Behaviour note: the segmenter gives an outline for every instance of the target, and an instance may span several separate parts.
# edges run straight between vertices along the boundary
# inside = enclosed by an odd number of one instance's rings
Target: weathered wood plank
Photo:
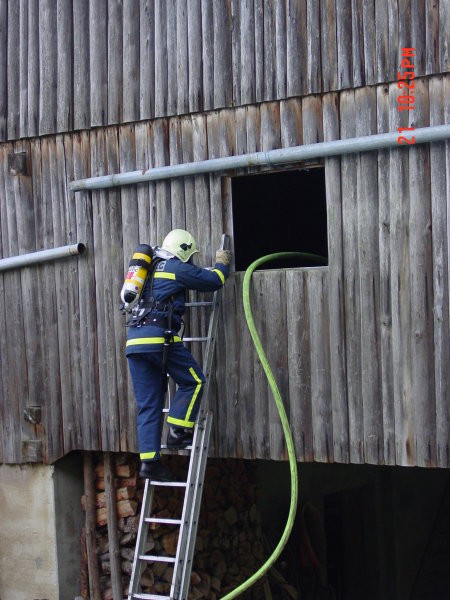
[[[373,84],[377,82],[376,39],[376,19],[375,14],[376,8],[374,0],[363,0],[362,11],[363,44],[364,50],[364,79],[366,84]]]
[[[43,422],[46,433],[46,456],[48,461],[52,462],[63,455],[62,409],[61,402],[61,379],[59,349],[58,344],[52,341],[58,339],[58,307],[55,275],[58,268],[57,261],[37,267],[37,282],[39,294],[37,315],[42,329],[40,335],[43,342],[42,351],[42,364],[44,376],[43,383]],[[37,236],[41,241],[43,249],[54,247],[55,227],[60,219],[56,216],[54,224],[52,173],[54,150],[54,139],[45,137],[41,142],[40,152],[41,168],[41,184],[42,202],[35,210],[40,213],[39,225],[36,229]]]
[[[84,240],[87,248],[82,260],[78,262],[79,292],[80,346],[82,350],[79,358],[81,365],[82,387],[82,394],[79,400],[82,416],[83,444],[85,449],[99,449],[101,437],[100,429],[101,421],[98,387],[97,346],[97,332],[95,308],[92,303],[93,291],[96,287],[95,278],[95,264],[92,205],[91,195],[87,192],[77,193],[74,199],[76,206],[76,223],[77,239]],[[90,141],[87,133],[79,133],[74,136],[73,154],[74,158],[74,177],[78,179],[90,176],[89,158],[90,154]]]
[[[411,0],[409,9],[410,13],[411,25],[410,42],[409,46],[415,48],[414,64],[415,66],[414,70],[418,73],[424,73],[426,70],[427,55],[426,50],[426,18],[423,17],[426,15],[426,0]]]
[[[227,229],[224,223],[223,216],[223,203],[225,200],[222,196],[222,179],[220,175],[213,174],[209,176],[209,191],[210,201],[211,221],[214,225],[211,238],[212,248],[213,251],[219,247],[221,240],[221,233],[227,233],[232,236],[232,229]],[[219,121],[217,113],[207,118],[207,137],[208,157],[213,158],[219,156],[220,152],[220,141],[218,136],[219,126]]]
[[[264,412],[260,415],[255,392],[255,377],[254,373],[255,353],[254,346],[245,319],[243,300],[243,278],[238,281],[240,282],[235,298],[235,315],[236,329],[238,333],[236,353],[237,364],[236,383],[236,406],[239,411],[238,437],[236,441],[237,456],[244,458],[250,458],[254,456],[260,439],[256,434],[258,427],[258,421],[263,418]],[[224,313],[224,323],[227,327],[229,315]],[[255,291],[251,289],[252,299]],[[263,376],[263,386],[265,383],[265,376]]]
[[[436,466],[436,414],[434,368],[433,313],[433,280],[431,220],[430,173],[429,147],[425,145],[417,145],[409,149],[409,191],[410,203],[409,228],[409,246],[411,270],[410,286],[412,303],[411,308],[411,341],[412,373],[411,388],[415,434],[416,440],[417,464],[421,466]],[[426,126],[429,122],[428,82],[424,80],[416,81],[415,94],[416,96],[413,121]]]
[[[255,66],[256,62],[255,43],[255,33],[256,29],[254,9],[254,0],[240,0],[239,4],[241,9],[240,14],[240,61],[241,65],[240,74],[240,79],[237,83],[240,89],[240,103],[247,104],[255,103],[256,93],[256,71]]]
[[[286,9],[285,2],[274,2],[275,24],[275,39],[276,49],[275,60],[276,70],[275,74],[276,90],[276,96],[277,98],[286,96],[287,84],[287,62],[286,17]]]
[[[124,114],[123,107],[126,95],[126,87],[127,83],[124,79],[124,64],[127,65],[127,60],[126,53],[127,47],[124,38],[124,28],[125,28],[123,12],[127,10],[131,3],[125,3],[124,7],[121,0],[114,0],[109,2],[107,6],[108,14],[108,51],[107,55],[108,73],[108,123],[112,124],[121,122]],[[137,76],[138,83],[140,81],[139,76]]]
[[[356,463],[364,462],[364,441],[362,397],[361,352],[361,329],[359,268],[358,225],[357,216],[358,212],[357,177],[357,156],[341,156],[341,178],[343,237],[344,292],[345,298],[344,309],[345,337],[347,364],[347,383],[350,447],[350,461]],[[357,109],[353,90],[342,94],[340,103],[341,125],[341,138],[356,137],[356,113]]]
[[[351,18],[352,22],[352,87],[359,87],[365,83],[364,79],[365,75],[364,66],[365,62],[364,51],[363,28],[363,14],[361,2],[358,0],[352,0]]]
[[[6,31],[7,39],[7,102],[6,106],[7,124],[7,135],[8,139],[18,139],[20,130],[20,95],[17,83],[20,78],[20,63],[18,55],[20,51],[19,25],[20,21],[20,5],[17,1],[12,3],[8,2],[7,13],[7,27]],[[43,85],[42,91],[44,95],[47,88]],[[43,78],[41,83],[46,84]],[[43,1],[42,6],[45,6]]]
[[[275,10],[273,0],[270,0],[264,4],[264,31],[263,35],[264,45],[264,91],[263,100],[268,101],[274,99],[276,96],[276,54],[275,31]]]
[[[168,81],[168,59],[167,36],[167,31],[166,24],[167,20],[166,13],[166,4],[164,0],[155,0],[155,48],[154,46],[155,57],[155,117],[159,117],[165,115],[167,111]]]
[[[170,182],[171,212],[171,220],[173,228],[177,228],[186,229],[185,195],[184,178],[173,178]],[[172,120],[169,125],[169,142],[170,164],[179,164],[183,162],[182,152],[181,129],[178,121]]]
[[[205,249],[203,252],[203,260],[208,261],[207,264],[212,265],[212,257],[209,253],[211,249],[211,234],[216,225],[211,220],[211,212],[209,195],[208,180],[208,175],[201,175],[194,178],[194,196],[192,199],[187,198],[188,203],[193,203],[194,198],[198,213],[200,217],[198,221],[195,225],[197,232],[197,242]],[[195,162],[206,160],[208,156],[207,139],[206,118],[202,115],[194,115],[192,119],[193,145],[193,158]]]
[[[148,169],[154,161],[153,150],[153,144],[151,139],[151,135],[152,130],[149,123],[139,123],[134,126],[134,130],[136,153],[136,168],[144,170]],[[150,238],[151,225],[150,224],[150,213],[149,190],[153,183],[143,183],[140,185],[136,186],[139,220],[139,233],[137,242],[142,243],[151,243]]]
[[[188,85],[189,107],[189,112],[197,112],[203,109],[204,104],[203,97],[203,86],[202,49],[202,29],[201,0],[191,0],[187,3],[188,25],[188,60],[189,74]]]
[[[107,4],[106,0],[96,0],[89,3],[89,46],[90,50],[89,54],[90,74],[90,126],[96,126],[105,125],[108,121],[108,90],[107,86],[108,76],[108,57]]]
[[[20,41],[19,54],[19,133],[20,137],[26,137],[29,135],[28,120],[28,57],[29,53],[28,46],[29,37],[28,14],[28,2],[25,0],[19,0],[19,37]],[[1,74],[0,81],[1,83]],[[1,40],[0,45],[1,48]]]
[[[228,279],[222,295],[222,313],[223,317],[220,321],[220,343],[216,345],[216,370],[217,386],[219,391],[227,390],[227,395],[231,400],[223,403],[223,396],[219,393],[217,404],[215,420],[218,433],[218,440],[217,447],[221,456],[236,456],[240,421],[237,407],[239,402],[238,387],[239,363],[238,365],[239,347],[242,333],[235,309],[238,294],[242,288],[242,274],[232,274]]]
[[[320,4],[321,42],[321,78],[323,91],[335,90],[338,84],[337,71],[337,45],[336,22],[336,9],[335,0],[323,0]],[[304,61],[301,67],[304,68]],[[307,86],[303,86],[304,91]]]
[[[388,0],[377,0],[375,3],[375,41],[376,63],[376,81],[383,81],[389,65],[389,36],[385,34],[389,29],[389,21]]]
[[[264,8],[265,0],[254,0],[255,39],[255,102],[261,102],[264,98]]]
[[[379,279],[378,214],[378,169],[376,152],[364,152],[359,155],[357,166],[357,199],[359,280],[360,292],[362,393],[364,434],[364,452],[365,462],[372,464],[382,464],[384,455],[382,398],[381,392],[380,359],[379,301],[380,287]],[[356,136],[376,134],[377,129],[377,109],[375,88],[363,88],[355,91],[355,103],[358,108],[356,115]]]
[[[109,226],[106,241],[110,249],[109,257],[111,278],[108,291],[109,315],[109,326],[107,330],[107,344],[114,352],[110,359],[115,361],[114,375],[117,381],[111,383],[117,391],[117,412],[114,418],[118,419],[116,436],[118,437],[119,449],[123,451],[133,450],[137,447],[136,440],[136,422],[133,410],[134,404],[132,397],[128,395],[127,384],[127,366],[124,354],[126,333],[124,317],[117,308],[119,301],[119,293],[123,283],[124,275],[124,261],[129,261],[130,256],[124,257],[123,247],[122,200],[120,190],[109,190],[106,196],[106,203],[105,208],[108,214]],[[114,173],[118,170],[119,160],[119,141],[116,129],[108,129],[106,133],[106,146],[107,164]]]
[[[412,374],[410,333],[411,329],[411,306],[409,241],[408,226],[410,209],[409,204],[409,184],[408,155],[403,148],[395,148],[390,150],[390,175],[389,188],[391,225],[390,230],[392,329],[392,349],[394,386],[396,464],[403,465],[414,464],[416,459],[411,400],[411,382]],[[390,131],[406,124],[398,110],[395,102],[390,105]],[[397,98],[397,87],[395,83],[390,88],[390,93]]]
[[[125,2],[123,6],[123,121],[135,121],[139,119],[140,114],[140,42],[139,38],[140,28],[140,12],[138,3],[134,2]]]
[[[1,364],[5,363],[5,369],[2,373],[4,396],[2,400],[2,410],[4,453],[12,462],[21,462],[21,425],[23,417],[21,413],[21,402],[27,392],[27,378],[24,374],[17,370],[8,369],[8,362],[2,359]],[[20,272],[16,270],[3,274],[4,306],[1,311],[4,315],[4,328],[2,333],[0,345],[2,352],[2,357],[8,357],[12,364],[16,366],[23,363],[20,354],[21,346],[17,339],[23,344],[23,329],[21,321],[21,309],[22,305]],[[18,254],[17,225],[15,210],[13,183],[13,177],[7,174],[7,160],[5,155],[1,165],[0,178],[0,203],[2,235],[2,243],[4,256],[14,256]],[[19,310],[7,310],[12,306],[18,306]]]
[[[450,376],[448,366],[450,362],[449,317],[449,266],[448,262],[449,256],[447,198],[449,185],[447,176],[445,143],[435,143],[430,145],[431,215],[433,258],[433,300],[435,379],[436,403],[436,432],[437,466],[446,467],[450,464],[450,429],[448,415],[448,408],[450,404]],[[430,113],[430,125],[439,125],[445,121],[445,112],[444,83],[441,78],[434,78],[429,81]]]
[[[288,346],[282,333],[287,331],[286,283],[285,270],[274,270],[267,275],[264,274],[264,293],[266,310],[265,314],[267,335],[265,343],[267,358],[276,381],[287,414],[289,414],[289,399]],[[271,455],[278,460],[287,458],[287,452],[281,423],[272,392],[269,390],[269,430]]]
[[[399,0],[395,0],[394,2],[388,2],[388,31],[396,33],[397,43],[391,45],[389,42],[388,49],[388,62],[386,66],[387,77],[387,81],[392,81],[396,76],[398,70],[400,55],[400,45],[398,40],[399,24],[399,18],[406,18],[405,14],[399,17]]]
[[[352,27],[351,0],[343,0],[336,5],[336,28],[337,52],[338,84],[339,88],[346,88],[352,86],[352,73],[353,69],[352,60]]]
[[[327,271],[323,269],[309,269],[306,275],[310,324],[311,388],[312,424],[314,460],[320,462],[333,462],[333,427],[331,397],[331,383],[330,360],[328,299],[327,286]]]
[[[232,91],[233,89],[232,104],[238,107],[241,103],[241,72],[242,66],[241,43],[242,34],[241,29],[241,2],[238,0],[231,0],[230,4],[231,10],[231,45],[232,67]]]
[[[381,390],[383,417],[384,464],[395,464],[395,426],[393,374],[392,337],[391,272],[390,250],[391,240],[390,189],[390,150],[378,151],[378,197],[379,209],[378,219],[380,286],[380,352]],[[378,133],[384,133],[390,130],[389,125],[389,87],[379,86],[377,90],[377,127]]]
[[[74,97],[73,101],[74,105],[74,130],[80,130],[86,128],[91,124],[90,103],[90,77],[87,76],[86,67],[89,63],[90,48],[89,25],[89,5],[84,2],[75,2],[73,6],[73,32],[75,43],[73,48],[74,54],[74,68],[73,72],[74,80]]]
[[[439,1],[439,43],[440,71],[444,73],[450,71],[450,45],[449,41],[450,21],[450,3],[443,1]]]
[[[23,369],[19,376],[21,381],[16,387],[14,401],[18,406],[19,419],[16,424],[21,444],[21,461],[33,458],[32,453],[27,454],[27,444],[30,448],[38,436],[42,436],[42,426],[32,424],[24,419],[24,411],[31,405],[40,405],[42,398],[42,371],[39,359],[41,334],[36,317],[36,307],[40,301],[36,279],[36,267],[31,267],[19,270],[12,276],[20,281],[20,288],[11,287],[11,293],[18,292],[16,306],[20,313],[19,323],[14,340],[10,340],[9,355],[14,365],[23,364]],[[23,254],[36,250],[36,242],[33,203],[32,177],[12,177],[7,177],[6,194],[8,208],[13,213],[15,221],[8,219],[6,213],[2,212],[3,218],[7,219],[9,232],[15,241],[16,248],[11,250],[16,254]],[[14,150],[29,153],[30,149],[28,142],[19,142],[14,145]],[[40,438],[35,445],[38,452],[43,450]],[[7,355],[1,356],[8,365]],[[5,324],[4,332],[7,333],[8,328]],[[37,456],[37,461],[41,461],[42,457]],[[14,283],[12,277],[9,283]],[[6,302],[5,307],[10,306]]]
[[[58,64],[56,86],[56,131],[70,131],[73,127],[73,44],[74,42],[72,34],[73,22],[72,10],[73,0],[58,0],[56,9],[57,11],[56,21],[57,33],[57,58]]]
[[[311,361],[311,346],[308,296],[306,278],[306,271],[286,270],[286,288],[287,322],[289,326],[289,332],[287,336],[288,354],[289,389],[289,420],[292,433],[295,444],[297,460],[301,462],[310,462],[314,460],[314,448],[312,418]],[[260,450],[260,444],[258,444],[258,453]]]
[[[203,41],[202,46],[203,85],[203,108],[206,112],[214,107],[214,38],[213,15],[213,7],[214,3],[209,0],[201,0],[202,37]]]
[[[57,44],[56,13],[54,9],[54,3],[50,0],[45,0],[39,3],[39,116],[39,135],[52,133],[56,131],[57,99]]]
[[[156,198],[156,237],[159,245],[172,227],[171,219],[170,198],[169,194],[170,190],[170,184],[167,180],[155,182]],[[154,125],[153,134],[155,166],[163,166],[169,164],[168,129],[167,122],[161,121],[156,121]],[[193,201],[191,204],[196,205]]]
[[[280,108],[278,103],[270,103],[261,105],[261,150],[266,151],[280,147],[281,143],[280,120]]]
[[[411,0],[396,0],[398,11],[398,22],[397,43],[396,50],[398,54],[393,76],[395,77],[401,58],[401,52],[403,48],[411,46],[412,35],[411,6]],[[393,50],[392,57],[394,57],[395,53]]]
[[[304,0],[287,0],[286,11],[286,40],[287,44],[286,51],[287,62],[286,67],[287,86],[286,93],[287,96],[297,96],[306,93],[306,76],[307,70],[305,66],[308,54],[307,41],[305,34],[307,18],[306,4]]]
[[[308,96],[302,99],[302,115],[303,137],[303,144],[310,144],[323,141],[323,125],[321,101],[320,96]]]
[[[60,369],[64,375],[61,380],[63,434],[64,453],[83,448],[82,423],[82,416],[79,407],[79,400],[82,396],[82,375],[79,357],[81,353],[80,342],[79,296],[78,285],[78,259],[83,261],[84,257],[76,258],[72,256],[70,265],[61,262],[59,286],[57,292],[60,304],[66,308],[58,318],[67,322],[66,338],[59,337]],[[76,235],[76,206],[67,190],[67,182],[73,179],[73,145],[71,136],[56,138],[56,155],[57,163],[55,171],[57,193],[63,207],[63,218],[65,223],[64,234],[64,240],[61,245],[77,242]]]
[[[343,226],[342,203],[343,203],[340,178],[341,168],[340,157],[325,159],[325,183],[327,203],[328,251],[329,274],[328,281],[330,332],[330,368],[333,375],[331,379],[331,399],[333,426],[333,436],[334,458],[337,462],[349,462],[349,445],[346,361],[344,309]],[[331,94],[324,97],[323,116],[324,140],[339,139],[340,135],[339,125],[338,94]]]
[[[176,0],[166,0],[166,21],[165,25],[167,37],[167,114],[177,114],[178,81],[177,78],[178,73],[177,56],[178,47],[177,30],[177,4]],[[188,82],[190,75],[188,70]]]
[[[447,427],[442,431],[440,424],[438,427],[438,451],[440,460],[440,464],[450,465],[450,457],[449,438],[448,433],[445,429],[450,429],[450,424],[447,420]],[[446,145],[446,181],[447,179],[446,192],[447,222],[447,228],[450,227],[450,164],[450,144],[447,140]],[[443,94],[444,118],[446,123],[450,123],[450,77],[448,74],[444,77],[443,84]],[[450,290],[450,244],[448,241],[448,232],[447,234],[447,285]],[[448,396],[444,401],[443,406],[446,415],[442,418],[448,419]],[[450,305],[449,307],[449,322],[450,320]],[[450,332],[448,328],[446,333]]]
[[[303,131],[302,108],[300,99],[295,98],[280,102],[280,117],[281,139],[281,147],[289,147],[303,144]]]
[[[111,398],[118,398],[117,382],[115,364],[115,342],[111,329],[111,308],[117,304],[117,294],[113,293],[112,284],[111,261],[111,247],[110,243],[111,235],[109,224],[109,201],[108,192],[102,190],[92,191],[93,238],[96,281],[101,281],[102,285],[96,285],[96,315],[98,354],[99,391],[101,424],[101,447],[115,450],[119,448],[118,432],[119,428],[119,418],[117,401],[111,406]],[[107,170],[107,160],[105,134],[104,130],[98,130],[91,138],[91,162],[94,176]]]
[[[140,22],[140,59],[139,63],[140,69],[139,77],[140,81],[140,119],[146,119],[153,117],[155,113],[155,62],[153,58],[155,51],[155,3],[151,0],[140,0],[140,13],[141,17]]]
[[[39,111],[39,20],[38,14],[39,8],[39,0],[30,0],[27,2],[28,10],[28,53],[27,76],[27,110],[28,136],[33,136],[38,134]]]
[[[184,114],[189,112],[189,84],[190,86],[189,71],[188,30],[188,9],[186,0],[177,2],[176,11],[177,11],[176,30],[176,47],[177,69],[176,77],[177,81],[177,110],[178,114]],[[208,3],[210,13],[213,7]],[[211,29],[210,35],[213,34]]]
[[[219,0],[214,0],[213,7],[214,49],[214,104],[217,109],[224,106],[229,106],[233,98],[232,48],[230,32],[232,23],[231,8],[230,3]]]
[[[121,189],[121,215],[123,242],[123,260],[122,283],[126,272],[130,258],[139,242],[139,211],[136,186],[127,186]],[[133,439],[129,443],[131,448],[137,449],[136,416],[136,406],[131,378],[128,373],[128,367],[126,367],[127,377],[127,392],[125,397],[129,400],[125,403],[120,403],[119,418],[120,423],[126,424],[127,435]],[[126,171],[135,169],[136,154],[135,141],[133,133],[134,129],[133,125],[127,125],[120,128],[118,138],[118,158],[121,171]],[[118,351],[123,355],[125,351],[125,342]],[[112,145],[112,155],[115,155],[115,147]]]
[[[439,3],[435,2],[435,0],[426,0],[425,12],[426,34],[425,55],[426,59],[425,70],[426,74],[434,73],[440,71],[439,54]]]
[[[8,30],[7,23],[7,10],[8,0],[0,0],[0,140],[6,139],[8,122],[7,115],[7,110],[8,102],[7,97],[8,67],[7,54],[8,38],[7,34]]]

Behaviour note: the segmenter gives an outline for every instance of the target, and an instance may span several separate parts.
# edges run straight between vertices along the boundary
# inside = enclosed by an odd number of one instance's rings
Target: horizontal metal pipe
[[[61,247],[54,248],[16,256],[0,259],[0,271],[4,271],[31,265],[69,256],[81,254],[85,251],[86,247],[83,243],[79,242],[78,243]]]
[[[270,165],[274,166],[318,158],[396,147],[398,148],[411,147],[410,145],[400,145],[398,141],[399,136],[398,132],[392,132],[355,138],[337,140],[260,152],[168,166],[89,178],[72,181],[69,185],[69,190],[76,191],[108,188],[144,182],[216,172],[223,172],[240,168]],[[414,136],[414,144],[440,141],[450,138],[450,125],[440,125],[431,127],[420,128],[403,133],[411,140]]]

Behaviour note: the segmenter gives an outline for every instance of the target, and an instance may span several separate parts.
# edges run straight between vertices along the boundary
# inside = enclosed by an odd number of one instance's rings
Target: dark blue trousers
[[[138,406],[137,427],[140,458],[144,461],[156,460],[160,458],[160,451],[162,428],[162,413],[164,398],[164,383],[162,371],[162,352],[152,352],[129,354],[127,358],[132,379],[136,401]],[[196,419],[205,381],[204,374],[190,353],[181,342],[170,345],[167,368],[169,376],[177,383],[177,390],[171,402],[170,410],[166,421],[172,425],[187,428],[193,428]]]

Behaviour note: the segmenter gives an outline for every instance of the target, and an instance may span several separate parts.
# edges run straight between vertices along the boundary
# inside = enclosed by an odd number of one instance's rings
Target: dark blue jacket
[[[151,314],[160,317],[167,317],[167,311],[163,307],[173,298],[173,305],[172,329],[175,334],[180,329],[185,308],[186,290],[194,290],[202,292],[213,292],[223,286],[229,274],[229,267],[217,262],[213,269],[200,268],[189,263],[184,263],[175,257],[168,260],[162,260],[157,263],[152,284],[150,276],[145,285],[142,295],[143,304],[149,304],[152,296],[157,304],[157,309],[153,310]],[[145,325],[139,327],[133,326],[128,328],[127,335],[126,355],[144,352],[155,352],[162,351],[164,326]],[[181,339],[175,335],[174,342],[181,343]]]

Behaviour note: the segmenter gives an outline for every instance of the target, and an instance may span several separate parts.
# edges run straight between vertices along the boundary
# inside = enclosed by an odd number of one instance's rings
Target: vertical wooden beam
[[[111,576],[111,582],[114,600],[121,600],[123,596],[121,577],[121,572],[120,555],[118,534],[117,517],[116,498],[114,482],[115,459],[112,453],[106,452],[104,455],[104,470],[105,494],[107,513],[107,521]]]
[[[95,493],[93,472],[92,454],[86,451],[83,455],[84,488],[86,505],[86,544],[89,579],[90,596],[92,600],[101,600],[101,594],[99,576],[99,568],[95,540],[96,511],[95,504]]]

